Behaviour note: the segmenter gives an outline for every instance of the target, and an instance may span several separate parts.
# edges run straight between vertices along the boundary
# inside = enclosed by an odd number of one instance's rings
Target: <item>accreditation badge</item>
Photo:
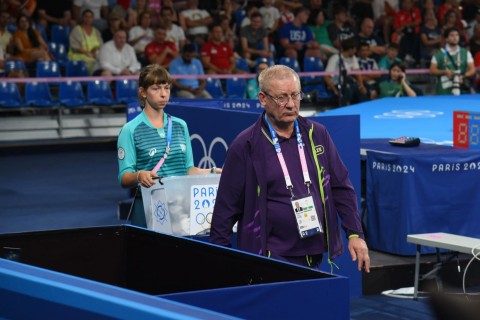
[[[313,236],[323,232],[323,230],[318,218],[315,206],[313,200],[312,196],[308,196],[300,198],[294,199],[291,201],[296,220],[299,233],[301,238],[305,238]]]

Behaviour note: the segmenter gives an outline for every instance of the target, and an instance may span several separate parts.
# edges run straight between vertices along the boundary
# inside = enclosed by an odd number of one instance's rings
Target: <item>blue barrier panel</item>
[[[172,98],[166,107],[173,106],[195,107],[221,109],[236,111],[242,111],[260,113],[264,110],[260,103],[257,99],[194,99],[176,98]],[[139,114],[142,110],[138,102],[128,103],[126,110],[127,122],[131,120]]]
[[[183,237],[173,236],[136,227],[124,225],[120,226],[57,230],[0,235],[0,248],[11,250],[8,258],[16,258],[20,263],[0,259],[0,318],[15,319],[43,318],[56,319],[230,319],[237,317],[244,319],[297,319],[318,318],[336,320],[349,319],[348,279],[299,266]],[[36,266],[53,269],[58,272],[41,269]]]

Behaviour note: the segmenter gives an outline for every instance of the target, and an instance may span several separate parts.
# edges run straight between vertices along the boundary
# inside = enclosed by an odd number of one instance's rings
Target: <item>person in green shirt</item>
[[[334,46],[329,37],[327,29],[328,25],[331,24],[331,21],[325,19],[325,15],[323,10],[319,10],[317,14],[314,25],[309,25],[309,27],[312,31],[314,35],[316,42],[320,43],[320,48],[323,53],[327,54],[327,56],[338,53],[338,50]]]
[[[476,72],[472,55],[468,50],[459,45],[460,38],[460,34],[458,29],[454,27],[445,30],[443,35],[446,41],[446,47],[436,51],[432,58],[430,65],[430,74],[437,76],[437,82],[436,91],[437,95],[448,95],[453,94],[457,95],[461,93],[470,93],[470,87],[466,84],[468,79],[474,76]]]
[[[393,62],[390,67],[389,72],[389,79],[381,82],[379,86],[380,98],[387,97],[399,97],[403,96],[414,97],[416,96],[416,92],[412,88],[409,82],[406,78],[405,70],[405,66],[400,62]]]
[[[131,210],[131,224],[141,227],[147,227],[140,187],[151,188],[155,183],[155,179],[161,177],[180,176],[196,174],[221,173],[222,169],[214,167],[205,169],[194,166],[193,152],[188,127],[185,121],[166,113],[165,109],[169,101],[173,80],[168,71],[158,64],[152,64],[143,68],[139,77],[138,97],[143,108],[141,113],[123,126],[119,134],[117,143],[118,161],[119,169],[118,180],[122,187],[131,189],[137,188]]]

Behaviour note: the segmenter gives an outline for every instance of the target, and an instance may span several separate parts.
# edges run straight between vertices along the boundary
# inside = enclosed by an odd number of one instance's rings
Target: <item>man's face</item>
[[[141,24],[143,26],[150,26],[151,22],[151,15],[148,13],[144,13],[142,17],[140,25]]]
[[[298,15],[301,22],[303,24],[307,23],[310,13],[309,11],[304,11],[302,12],[298,14],[300,15]]]
[[[446,40],[447,44],[454,46],[458,45],[459,41],[459,33],[456,31],[451,31],[448,35],[448,36]]]
[[[336,17],[335,15],[335,19],[342,23],[345,23],[347,21],[347,17],[346,13],[342,11],[343,12],[338,13]]]
[[[362,24],[361,29],[361,30],[364,35],[368,36],[372,35],[374,28],[374,22],[370,19],[365,19]]]
[[[168,10],[163,10],[161,16],[162,14],[162,17],[165,21],[170,22],[172,19],[172,12]]]
[[[118,49],[122,49],[125,45],[126,44],[127,36],[125,31],[117,31],[114,36],[113,40],[116,48]]]
[[[413,5],[412,6],[412,1],[410,0],[403,0],[402,5],[401,4],[402,9],[406,11],[410,11],[411,10]]]
[[[370,50],[369,46],[361,46],[359,50],[359,53],[358,53],[360,57],[364,59],[370,56]]]
[[[397,57],[398,55],[398,50],[395,48],[388,48],[387,51],[387,55],[390,60],[391,60]]]
[[[186,64],[190,64],[194,56],[194,53],[192,52],[184,52],[182,56],[184,61]]]
[[[222,41],[223,39],[223,31],[221,27],[217,26],[212,29],[212,40],[218,42]]]
[[[292,74],[292,76],[276,78],[270,81],[269,88],[270,88],[268,92],[263,92],[259,93],[260,102],[262,103],[270,120],[276,124],[291,124],[296,120],[299,114],[300,105],[300,101],[292,101],[294,100],[290,97],[299,93],[300,89],[298,82]],[[279,105],[275,99],[281,96],[288,97],[288,101],[284,104]]]
[[[260,17],[254,17],[251,21],[251,27],[256,30],[260,28],[261,28],[262,24],[262,18]]]
[[[162,29],[156,29],[154,33],[154,38],[155,42],[162,43],[166,40],[166,30]]]

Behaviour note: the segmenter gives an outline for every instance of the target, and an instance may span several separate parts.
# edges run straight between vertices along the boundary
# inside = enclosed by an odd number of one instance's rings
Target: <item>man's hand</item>
[[[363,268],[368,274],[370,271],[370,260],[368,252],[368,248],[364,240],[360,238],[356,237],[349,240],[348,247],[350,253],[352,257],[352,261],[358,261],[358,269],[360,272]]]
[[[445,69],[445,74],[449,79],[453,79],[453,76],[456,74],[451,70],[447,69],[446,71]]]

